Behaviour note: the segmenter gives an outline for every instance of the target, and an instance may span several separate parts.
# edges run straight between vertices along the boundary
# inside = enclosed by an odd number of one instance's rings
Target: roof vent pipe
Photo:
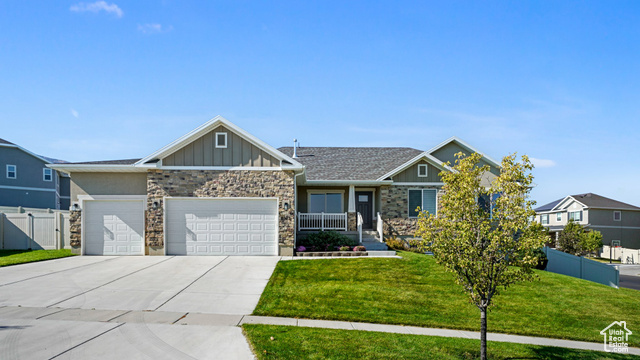
[[[297,151],[298,143],[297,139],[294,139],[293,154],[293,158],[297,158]]]

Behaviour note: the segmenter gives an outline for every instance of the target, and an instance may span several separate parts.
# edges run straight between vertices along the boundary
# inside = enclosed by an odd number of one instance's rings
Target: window
[[[16,179],[17,177],[17,166],[15,165],[6,165],[6,177],[10,179]]]
[[[614,247],[620,247],[621,245],[621,244],[620,240],[612,240],[611,242],[611,246]]]
[[[556,216],[556,221],[558,222],[562,221],[562,213],[557,213]]]
[[[572,212],[568,212],[568,220],[572,220],[577,222],[582,221],[582,211],[574,211]]]
[[[540,221],[542,225],[548,225],[549,223],[549,215],[547,214],[543,214],[545,215],[540,215]]]
[[[418,177],[427,177],[428,175],[428,165],[426,164],[419,164],[418,167]]]
[[[43,181],[52,181],[52,169],[48,168],[44,168],[43,171]]]
[[[614,211],[613,214],[613,220],[616,221],[621,221],[621,211]]]
[[[216,132],[215,135],[215,147],[218,148],[227,148],[227,133],[225,132]]]
[[[309,193],[309,202],[308,211],[311,213],[343,213],[343,208],[342,193],[334,193],[329,192],[325,193]]]
[[[416,189],[417,190],[409,190],[408,196],[408,200],[409,206],[408,213],[410,218],[417,217],[419,213],[417,209],[419,206],[421,211],[423,210],[435,215],[437,215],[437,189],[424,189],[420,190]]]

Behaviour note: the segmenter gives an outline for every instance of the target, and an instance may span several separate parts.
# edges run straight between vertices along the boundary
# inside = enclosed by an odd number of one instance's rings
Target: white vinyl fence
[[[69,242],[70,238],[69,233],[69,214],[66,212],[54,212],[52,213],[0,213],[0,249],[7,249],[24,250],[28,249],[37,250],[44,249],[48,250],[53,249],[57,249],[70,248]]]
[[[620,259],[622,264],[640,264],[640,250],[636,249],[634,249],[622,248],[621,255]]]
[[[619,284],[619,271],[617,267],[569,254],[556,250],[545,247],[544,251],[549,261],[545,270],[552,272],[583,279],[618,288]]]

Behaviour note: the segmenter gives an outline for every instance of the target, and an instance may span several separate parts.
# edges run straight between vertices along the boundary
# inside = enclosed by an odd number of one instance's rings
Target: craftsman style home
[[[380,245],[385,236],[412,236],[416,229],[417,207],[437,214],[437,203],[442,183],[439,173],[449,168],[443,163],[454,162],[456,152],[472,153],[478,151],[455,136],[427,151],[410,148],[386,147],[367,148],[353,147],[284,147],[277,149],[219,116],[142,159],[90,162],[48,165],[54,169],[71,174],[71,245],[76,253],[96,255],[289,255],[293,253],[297,237],[311,231],[332,230],[359,235],[361,241]],[[483,178],[488,181],[497,174],[498,164],[486,155],[482,161],[492,169]]]

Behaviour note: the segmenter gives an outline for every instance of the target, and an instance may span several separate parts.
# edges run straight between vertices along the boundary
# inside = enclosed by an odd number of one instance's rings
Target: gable
[[[464,154],[469,155],[473,153],[466,149],[456,142],[451,140],[450,142],[431,152],[431,154],[438,159],[443,162],[449,162],[451,166],[455,165],[457,159],[455,154],[459,152],[463,152]],[[479,162],[480,166],[486,165],[490,167],[490,172],[495,175],[499,175],[499,169],[494,166],[483,158]]]
[[[174,152],[162,158],[162,166],[239,166],[248,167],[280,167],[280,161],[268,153],[245,139],[224,125],[219,126],[201,136]],[[216,133],[227,133],[227,144],[226,148],[216,148],[215,137]]]
[[[409,167],[405,170],[391,177],[394,182],[443,182],[439,174],[441,170],[429,163],[424,159],[420,160],[422,161],[417,162]],[[423,165],[426,164],[428,168],[427,175],[426,177],[422,177],[418,176],[418,169],[419,165]]]

